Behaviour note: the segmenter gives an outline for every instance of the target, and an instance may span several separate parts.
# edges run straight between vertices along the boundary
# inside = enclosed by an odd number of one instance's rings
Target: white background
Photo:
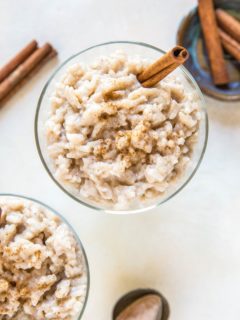
[[[63,214],[78,232],[86,249],[90,264],[91,278],[90,296],[83,320],[110,320],[113,304],[126,291],[139,287],[154,287],[161,291],[169,300],[172,312],[171,319],[176,320],[240,319],[240,172],[240,103],[221,103],[207,98],[207,104],[210,120],[210,132],[208,148],[203,163],[194,178],[184,190],[171,201],[152,211],[141,215],[125,216],[116,216],[99,213],[80,205],[63,193],[51,180],[41,164],[35,145],[33,127],[37,101],[44,84],[57,65],[73,54],[94,44],[114,40],[132,40],[146,42],[166,50],[174,45],[176,32],[181,19],[197,2],[193,0],[123,0],[119,1],[107,0],[0,0],[0,59],[1,65],[34,37],[42,44],[47,41],[51,42],[59,52],[58,60],[50,62],[7,102],[0,110],[0,192],[18,193],[36,198],[48,204]]]

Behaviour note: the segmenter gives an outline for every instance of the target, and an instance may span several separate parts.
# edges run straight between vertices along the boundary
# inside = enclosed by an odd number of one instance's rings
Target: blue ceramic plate
[[[178,30],[177,39],[177,43],[187,48],[190,53],[190,57],[184,66],[190,71],[200,87],[205,94],[209,95],[222,100],[233,101],[240,100],[240,62],[238,62],[226,52],[224,53],[227,66],[229,73],[231,83],[225,86],[215,86],[212,80],[206,49],[203,39],[197,8],[194,8],[182,21]],[[240,0],[235,0],[231,1],[227,0],[217,0],[215,3],[216,8],[221,8],[225,10],[234,17],[240,20]]]

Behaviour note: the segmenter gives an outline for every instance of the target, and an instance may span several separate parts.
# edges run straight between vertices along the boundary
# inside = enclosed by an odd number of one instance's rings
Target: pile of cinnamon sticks
[[[198,0],[199,4],[198,10],[203,33],[205,41],[209,59],[211,71],[213,79],[215,85],[224,85],[229,83],[230,79],[224,58],[223,49],[227,51],[236,61],[240,62],[240,22],[232,16],[225,11],[221,9],[215,10],[213,0]]]
[[[38,47],[38,44],[36,40],[33,40],[18,53],[4,66],[0,70],[0,101],[4,99],[18,84],[34,70],[43,65],[43,63],[47,61],[51,58],[56,55],[56,52],[51,45],[47,43],[41,47]]]

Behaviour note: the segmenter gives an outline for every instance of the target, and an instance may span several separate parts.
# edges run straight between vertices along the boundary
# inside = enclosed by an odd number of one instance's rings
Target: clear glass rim
[[[79,199],[66,189],[59,183],[50,170],[44,158],[41,150],[40,143],[38,135],[38,125],[39,113],[41,106],[42,101],[46,91],[49,85],[54,78],[57,73],[70,61],[75,58],[79,56],[83,53],[98,47],[110,45],[115,44],[128,44],[137,45],[149,48],[154,50],[163,54],[166,52],[152,45],[141,42],[127,41],[121,40],[123,41],[112,41],[98,44],[87,48],[71,56],[67,59],[55,70],[46,83],[40,95],[37,105],[37,109],[36,109],[34,125],[35,141],[39,156],[43,165],[51,178],[57,185],[60,189],[73,199],[79,203],[85,206],[102,212],[119,214],[142,213],[157,207],[166,202],[172,198],[180,192],[190,181],[193,177],[197,171],[201,163],[206,150],[208,138],[208,117],[206,109],[206,103],[202,93],[197,83],[188,70],[184,66],[180,66],[181,70],[184,74],[193,84],[200,98],[202,106],[202,110],[204,114],[205,126],[205,132],[204,143],[202,151],[197,164],[194,169],[186,180],[182,184],[182,185],[171,194],[163,200],[159,201],[154,204],[140,209],[126,210],[110,210],[98,207],[92,204],[87,203]]]
[[[51,212],[58,216],[70,229],[73,233],[75,237],[77,240],[82,252],[86,266],[87,284],[86,293],[84,301],[83,306],[78,316],[78,320],[81,320],[82,317],[87,304],[90,288],[90,274],[89,265],[86,253],[83,245],[80,239],[80,238],[74,229],[68,221],[61,214],[51,207],[40,201],[30,197],[22,195],[17,194],[5,193],[0,193],[0,197],[13,197],[22,199],[34,202],[44,207]]]

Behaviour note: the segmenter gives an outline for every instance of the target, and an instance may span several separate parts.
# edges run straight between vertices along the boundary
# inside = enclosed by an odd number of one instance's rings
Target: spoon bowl
[[[160,297],[162,304],[162,308],[159,308],[162,310],[159,310],[158,314],[155,320],[167,320],[169,317],[170,313],[170,309],[169,304],[167,300],[162,294],[155,290],[146,288],[147,289],[137,289],[129,292],[122,296],[117,302],[113,310],[112,320],[116,320],[119,315],[129,306],[136,301],[141,298],[148,295],[155,295],[159,297]]]

